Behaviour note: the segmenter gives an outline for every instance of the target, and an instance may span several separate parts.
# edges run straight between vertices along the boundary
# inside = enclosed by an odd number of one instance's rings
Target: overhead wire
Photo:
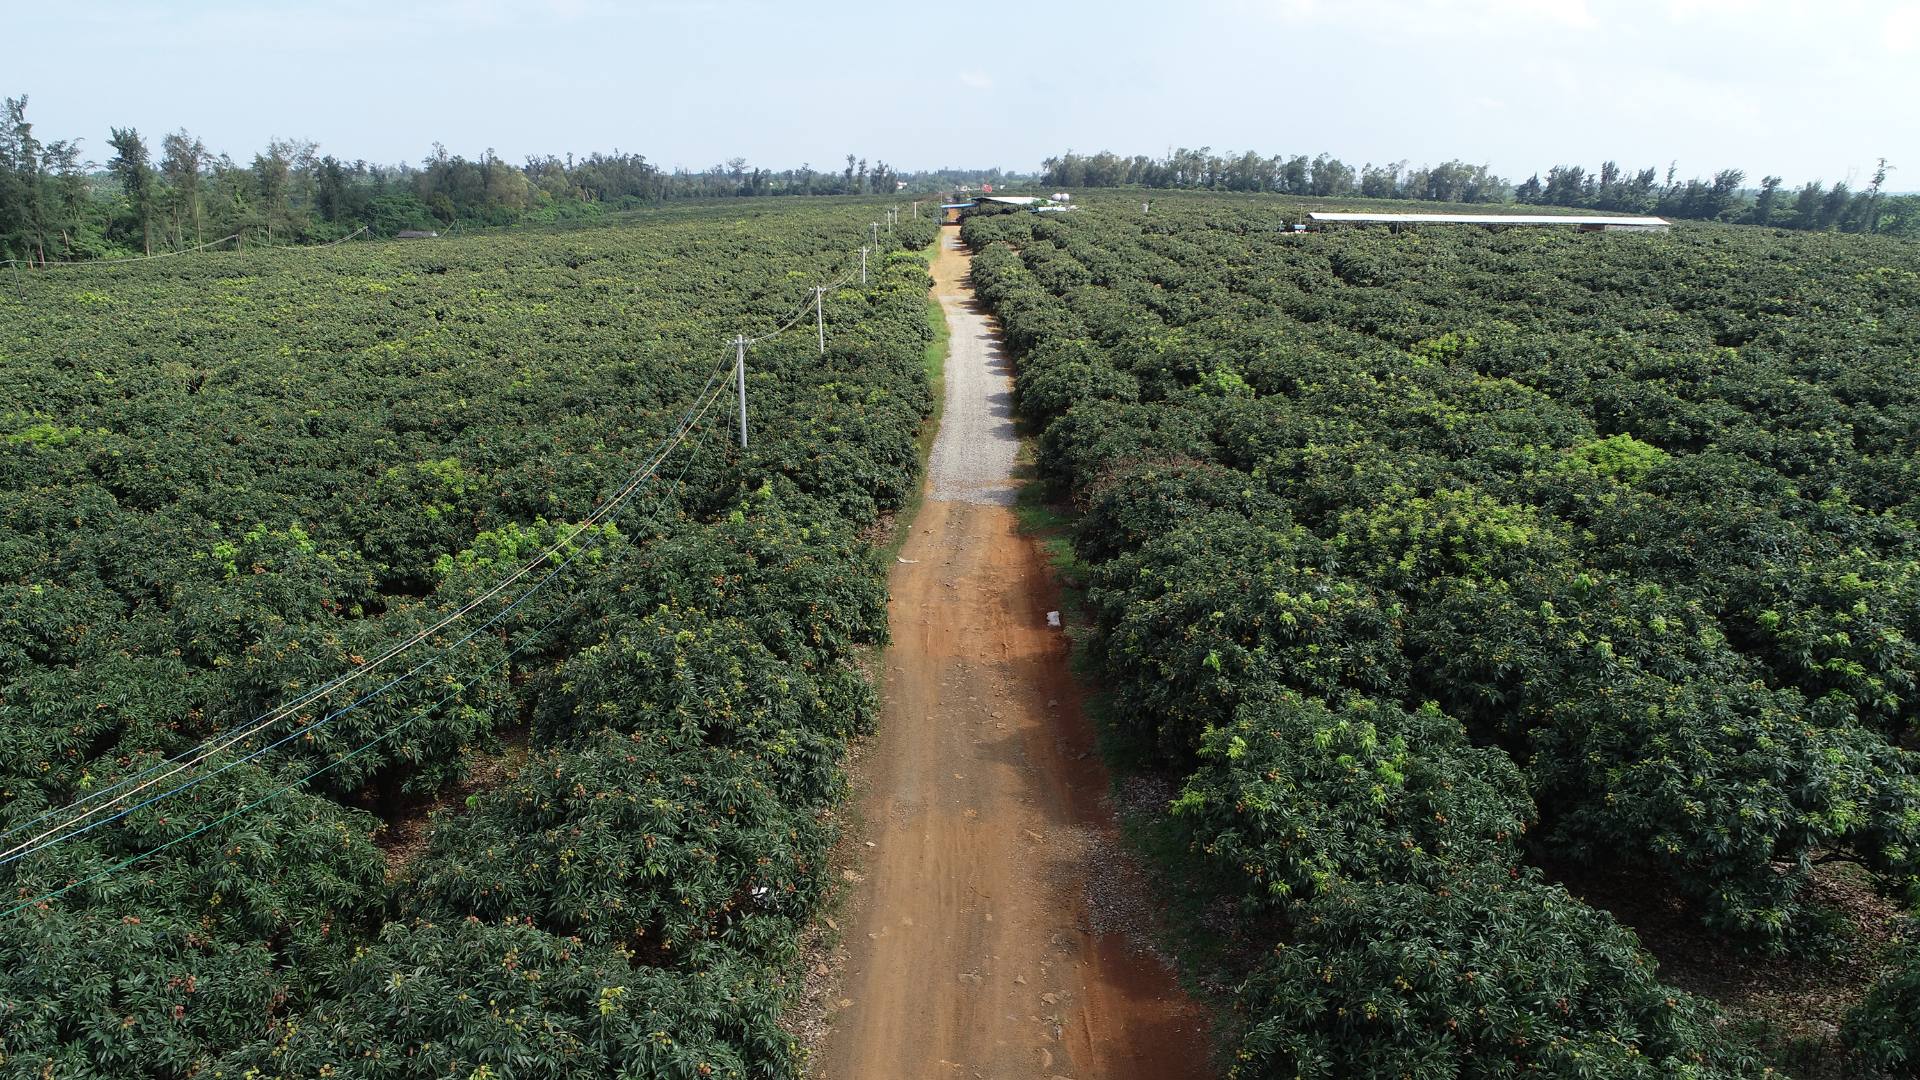
[[[577,549],[544,577],[492,617],[438,653],[348,705],[214,771],[114,813],[114,807],[241,742],[268,729],[296,711],[299,706],[277,709],[274,719],[243,726],[207,742],[141,774],[145,779],[131,790],[88,809],[0,853],[0,867],[117,820],[245,762],[348,713],[411,676],[434,665],[492,625],[559,574],[579,553]],[[695,408],[691,407],[651,460],[623,486],[619,493],[567,537],[508,579],[514,582],[565,546],[602,517],[617,510],[659,466],[686,432]],[[726,367],[711,373],[695,400],[695,404],[713,392]],[[390,650],[389,657],[431,634],[417,634],[399,649]],[[34,822],[34,826],[63,811],[53,811]],[[311,692],[303,697],[301,705],[316,700]],[[77,811],[88,799],[63,809]],[[102,814],[112,814],[88,824],[81,824]],[[502,589],[498,585],[486,595],[497,595]],[[149,774],[170,764],[158,777]],[[453,620],[444,618],[439,625],[446,626]],[[470,603],[462,612],[471,611],[476,605]],[[114,789],[94,797],[103,797]]]
[[[233,240],[239,240],[240,234],[236,233],[191,247],[178,250],[117,259],[91,260],[63,260],[35,262],[31,260],[9,259],[4,263],[42,267],[115,265],[161,259],[203,250]]]
[[[206,759],[279,723],[308,705],[361,678],[460,619],[545,562],[598,520],[607,507],[603,505],[571,534],[547,549],[516,573],[439,622],[419,632],[372,660],[313,688],[297,698],[182,753],[61,808],[49,810],[32,821],[0,830],[0,840],[38,826],[60,813],[79,811],[90,803],[105,800],[101,806],[85,810],[79,816],[0,852],[0,866],[15,860],[27,848],[107,810],[112,804],[127,799]],[[794,316],[773,332],[746,340],[749,345],[764,341],[796,326],[810,305],[804,302]],[[852,271],[822,289],[830,290],[852,281]],[[131,793],[115,794],[130,784],[137,785]],[[161,776],[149,777],[152,772],[165,770]]]
[[[330,242],[316,246],[322,248],[336,246],[354,238],[359,235],[369,231],[370,226],[363,226],[354,232]]]
[[[746,339],[747,343],[751,345],[783,333],[798,323],[804,316],[809,308],[813,306],[812,298],[802,303],[793,316],[777,329],[766,334]]]
[[[204,250],[231,241],[238,241],[242,234],[234,233],[227,236],[190,247],[177,250],[119,259],[41,260],[8,259],[0,261],[0,265],[23,265],[32,267],[113,265],[161,259]],[[370,231],[371,226],[363,226],[353,232],[330,242],[310,246],[314,248],[324,248],[336,246]]]
[[[555,568],[487,621],[425,661],[346,706],[236,760],[90,824],[82,824],[174,776],[247,739],[260,734],[307,705],[343,687],[451,625],[546,562],[606,516],[617,512],[701,420],[719,396],[713,389],[731,362],[710,374],[689,411],[650,462],[587,519],[529,563],[458,610],[393,647],[377,659],[336,677],[254,720],[65,807],[49,811],[29,823],[0,831],[0,839],[33,828],[62,813],[79,813],[0,854],[0,865],[5,865],[122,818],[264,754],[347,713],[417,673],[439,662],[461,645],[489,628],[564,570],[584,549],[574,550]],[[805,303],[793,318],[772,333],[748,340],[756,343],[788,330],[804,317]],[[853,280],[852,271],[819,290],[829,291]],[[133,790],[115,794],[133,783]],[[345,242],[358,232],[333,242]]]
[[[338,767],[398,735],[426,716],[465,692],[468,684],[462,683],[400,724],[358,746],[339,757],[260,797],[176,837],[118,861],[92,874],[17,903],[0,913],[2,919],[58,898],[80,887],[100,880],[242,816]],[[570,613],[570,605],[527,635],[507,653],[479,673],[483,676],[490,675],[502,668],[529,645]],[[679,441],[696,426],[720,394],[711,393],[699,411],[699,419],[680,433]],[[683,466],[680,476],[684,477],[687,466]]]
[[[746,344],[753,345],[776,337],[797,325],[803,319],[809,308],[814,306],[815,301],[811,298],[802,303],[794,315],[778,328],[770,332],[754,337],[746,338]],[[852,281],[854,274],[850,272],[837,280],[824,286],[811,287],[810,293],[816,291],[832,291]]]

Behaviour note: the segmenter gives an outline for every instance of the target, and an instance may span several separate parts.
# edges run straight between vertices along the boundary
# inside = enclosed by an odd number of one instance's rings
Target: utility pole
[[[912,214],[915,219],[919,218],[918,209],[921,203],[915,200],[912,204]]]
[[[736,336],[737,357],[736,370],[738,394],[739,426],[739,442],[742,449],[747,447],[748,436],[747,431],[745,354],[746,340],[744,335]]]
[[[877,221],[871,224],[872,230],[872,238],[873,244],[876,248],[878,243],[877,234],[879,225]]]
[[[861,261],[861,283],[864,287],[867,283],[867,260],[868,248],[864,246],[860,249]]]
[[[816,294],[816,312],[819,355],[823,357],[825,348],[823,302],[824,294],[827,290],[825,286],[816,286],[815,290]]]

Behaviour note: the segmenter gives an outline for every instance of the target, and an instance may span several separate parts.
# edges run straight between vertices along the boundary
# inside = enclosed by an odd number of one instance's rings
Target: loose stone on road
[[[996,328],[977,305],[966,279],[970,260],[949,230],[934,265],[936,291],[951,329],[944,416],[929,463],[927,498],[891,574],[893,643],[886,653],[881,726],[858,771],[866,833],[854,847],[852,922],[845,934],[845,976],[831,1030],[813,1066],[816,1080],[897,1080],[926,1077],[1158,1080],[1208,1075],[1204,1020],[1138,933],[1088,903],[1090,890],[1139,884],[1117,839],[1104,774],[1067,665],[1067,642],[1046,620],[1059,606],[1056,586],[1033,543],[1019,532],[1012,509],[1018,439],[1012,416],[1011,371]]]

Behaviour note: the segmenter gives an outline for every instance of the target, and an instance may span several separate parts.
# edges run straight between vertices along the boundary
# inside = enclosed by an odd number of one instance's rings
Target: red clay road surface
[[[1087,899],[1106,861],[1122,857],[1107,799],[1108,783],[1068,667],[1067,643],[1045,618],[1058,604],[1056,588],[1034,544],[1019,533],[1011,509],[1013,446],[1008,367],[994,325],[975,305],[966,280],[969,260],[949,231],[933,270],[951,332],[945,415],[929,468],[928,495],[891,576],[893,645],[885,653],[884,704],[879,733],[861,765],[863,834],[857,852],[845,969],[831,1030],[812,1067],[816,1080],[913,1080],[939,1078],[1164,1080],[1209,1075],[1204,1020],[1165,967],[1128,932],[1094,916]]]

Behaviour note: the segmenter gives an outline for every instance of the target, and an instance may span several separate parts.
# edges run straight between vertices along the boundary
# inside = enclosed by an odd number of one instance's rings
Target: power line
[[[390,730],[379,735],[332,761],[256,800],[180,836],[123,860],[92,875],[20,903],[0,913],[0,919],[56,898],[82,885],[98,880],[227,822],[353,759],[399,734],[462,693],[473,680],[468,680]],[[668,443],[656,457],[656,468],[704,419],[707,412],[724,393],[715,389],[710,381],[688,413]],[[568,615],[572,608],[571,603],[544,624],[527,635],[507,653],[479,673],[482,678],[502,668],[536,639]],[[255,757],[265,750],[222,767],[215,775]],[[675,480],[683,478],[691,463],[690,457]],[[568,564],[582,553],[577,551],[568,556]],[[515,604],[534,591],[530,589]]]
[[[0,840],[35,827],[60,814],[78,811],[99,799],[107,802],[1,853],[0,866],[11,861],[26,847],[104,811],[107,805],[135,795],[172,775],[274,725],[308,705],[353,682],[463,617],[550,558],[596,521],[608,507],[604,505],[571,533],[504,581],[449,616],[389,650],[371,662],[328,680],[297,698],[213,738],[101,790],[92,793],[61,808],[46,811],[32,821],[0,830]],[[791,319],[770,334],[746,340],[750,345],[785,332],[803,319],[808,303],[803,303]],[[837,288],[851,280],[851,272],[825,288]],[[113,794],[130,784],[138,784],[134,791],[122,796]],[[165,775],[150,780],[146,779],[153,772],[165,769]]]
[[[108,823],[195,784],[198,779],[80,828],[75,827],[181,772],[196,767],[214,755],[268,729],[313,701],[336,690],[443,629],[540,565],[627,500],[652,473],[685,433],[686,417],[649,464],[630,479],[615,496],[569,534],[530,563],[452,615],[394,647],[374,662],[356,669],[239,728],[223,734],[120,783],[61,809],[46,813],[28,825],[8,830],[5,836],[34,827],[63,812],[79,813],[0,853],[1,866]],[[239,760],[245,761],[352,710],[414,674],[441,661],[447,654],[489,627],[560,572],[578,553],[574,553],[515,601],[441,652],[340,710]],[[720,375],[718,371],[710,375],[699,396],[709,394]],[[115,791],[149,776],[128,792],[107,798]],[[107,799],[99,805],[81,810],[88,802]],[[165,769],[158,777],[150,774]]]
[[[333,713],[321,721],[317,721],[317,723],[309,724],[303,728],[285,736],[263,748],[257,749],[245,757],[241,757],[235,761],[228,761],[227,765],[223,765],[211,773],[203,774],[184,784],[180,784],[179,788],[176,788],[170,792],[166,792],[160,796],[156,796],[136,805],[127,809],[105,821],[99,821],[82,828],[76,832],[69,832],[69,834],[64,834],[49,844],[44,844],[44,846],[36,847],[30,851],[24,851],[18,855],[13,855],[7,859],[0,859],[0,866],[14,859],[20,859],[26,855],[32,855],[38,851],[45,849],[64,840],[70,840],[83,832],[89,832],[93,828],[97,828],[103,824],[108,824],[109,821],[116,821],[122,817],[126,817],[135,811],[152,804],[179,793],[189,788],[193,788],[205,780],[210,780],[214,776],[218,776],[222,773],[227,773],[228,769],[233,769],[239,765],[245,765],[250,761],[259,757],[268,751],[297,738],[314,728],[343,715],[344,715],[365,701],[370,700],[379,694],[389,686],[393,686],[408,675],[413,675],[413,673],[407,673],[407,675],[402,675],[393,682],[388,682],[388,686],[383,686],[379,690],[375,690],[360,700],[354,703],[345,709],[341,709],[337,713]],[[707,412],[714,403],[724,396],[724,386],[720,386],[716,391],[716,379],[708,379],[707,386],[701,387],[701,394],[695,398],[695,404],[689,406],[682,420],[672,435],[660,450],[655,454],[655,458],[649,467],[649,473],[658,469],[666,459],[687,438],[687,434],[691,434],[699,425],[707,416]],[[385,732],[359,748],[354,749],[336,761],[329,763],[320,769],[311,773],[307,774],[292,784],[288,784],[287,788],[282,788],[267,798],[271,799],[290,790],[295,786],[299,786],[312,778],[331,769],[335,769],[350,759],[357,756],[371,748],[391,738],[415,722],[425,715],[429,715],[433,711],[458,694],[461,694],[461,690],[465,690],[465,686],[461,686],[440,700],[433,703],[412,717],[389,732]],[[260,799],[249,805],[224,817],[218,821],[212,822],[186,835],[161,845],[143,853],[124,863],[120,863],[114,867],[109,867],[108,871],[103,871],[99,874],[95,874],[90,878],[86,878],[86,880],[97,880],[101,876],[105,876],[110,872],[117,871],[117,869],[122,869],[128,865],[131,865],[132,861],[136,861],[157,852],[173,845],[198,835],[201,832],[205,832],[205,828],[210,828],[214,824],[218,824],[222,821],[228,821],[240,813],[246,813],[247,809],[252,809],[266,799]],[[539,630],[535,630],[525,638],[506,655],[488,667],[488,669],[482,669],[482,676],[490,675],[500,667],[506,663],[526,647],[533,640],[543,632],[560,621],[572,607],[572,603],[568,603],[568,607],[560,613],[545,623]],[[517,607],[527,598],[539,590],[542,585],[559,576],[560,572],[565,570],[567,565],[582,555],[586,550],[586,546],[580,550],[576,550],[576,552],[568,553],[566,560],[557,567],[538,584],[529,588],[506,609],[501,611],[501,615],[505,615],[505,611],[510,611],[513,607]],[[53,897],[59,896],[71,888],[75,888],[85,882],[74,882],[64,888],[46,896],[39,897],[21,905],[14,907],[5,913],[0,913],[0,919],[4,919],[7,915],[11,915],[23,907],[28,907],[34,903],[41,903]],[[687,471],[691,465],[691,456],[687,461],[680,472],[680,477],[684,478]],[[463,643],[485,628],[487,626],[481,626],[468,634],[467,638],[463,638]],[[594,532],[589,536],[588,547],[599,537],[599,532]],[[638,488],[633,488],[626,493],[626,496],[622,496],[621,502],[626,502],[626,498],[632,494]],[[457,643],[454,647],[457,648]],[[419,669],[414,670],[419,672]]]
[[[235,233],[215,240],[179,250],[118,259],[41,261],[37,263],[31,260],[9,259],[4,263],[39,267],[115,265],[161,259],[203,250],[233,240],[238,240],[241,234]]]
[[[714,372],[703,387],[682,422],[645,468],[630,478],[620,491],[568,534],[528,564],[462,608],[396,646],[372,662],[328,681],[298,698],[231,731],[58,810],[46,812],[32,822],[0,832],[0,839],[33,828],[62,813],[75,815],[0,854],[0,865],[8,864],[122,818],[260,756],[351,711],[408,678],[436,664],[460,646],[493,625],[564,570],[581,552],[573,551],[559,565],[487,621],[435,655],[346,706],[240,758],[90,824],[80,825],[173,776],[195,767],[220,752],[269,729],[304,706],[348,684],[442,630],[552,558],[605,515],[616,512],[658,468],[718,396],[709,394],[721,371]],[[741,380],[742,436],[745,428],[744,363],[734,361]],[[851,273],[815,292],[816,307],[822,294],[851,280]],[[806,311],[804,304],[795,317],[773,334],[794,326]],[[735,341],[742,353],[749,340],[742,336]],[[113,794],[129,784],[136,784],[130,792]],[[333,243],[350,240],[358,231]]]
[[[809,288],[808,299],[802,302],[791,317],[774,330],[765,334],[747,339],[750,346],[780,335],[795,326],[803,319],[809,308],[815,306],[814,294],[819,286]],[[823,288],[830,290],[838,288],[852,280],[853,274],[850,272]]]
[[[0,840],[37,826],[64,811],[74,811],[93,801],[105,799],[129,784],[140,783],[132,795],[166,778],[138,783],[156,770],[167,769],[168,776],[271,726],[309,704],[353,682],[463,617],[553,556],[561,548],[571,543],[581,530],[591,527],[608,508],[605,504],[568,536],[554,544],[530,563],[459,610],[389,650],[376,659],[314,687],[301,696],[226,732],[100,791],[94,792],[62,808],[46,811],[32,821],[0,830]],[[94,810],[25,842],[29,845],[100,811]],[[0,851],[0,866],[12,860],[24,844]],[[793,320],[766,337],[777,335],[796,323],[806,309],[804,304]],[[764,339],[749,339],[750,344]],[[127,796],[115,796],[113,802]],[[189,758],[196,759],[181,766]]]
[[[93,874],[27,900],[22,901],[0,913],[0,919],[58,898],[81,886],[105,879],[112,874],[235,819],[353,759],[404,731],[465,691],[467,684],[462,683],[430,705],[420,710],[401,724],[357,747],[338,758],[259,798],[179,836],[115,863]],[[564,609],[525,637],[497,661],[480,672],[483,677],[497,672],[536,639],[569,614],[570,608]],[[718,395],[708,398],[708,408]],[[706,409],[702,407],[699,416],[704,417]]]

